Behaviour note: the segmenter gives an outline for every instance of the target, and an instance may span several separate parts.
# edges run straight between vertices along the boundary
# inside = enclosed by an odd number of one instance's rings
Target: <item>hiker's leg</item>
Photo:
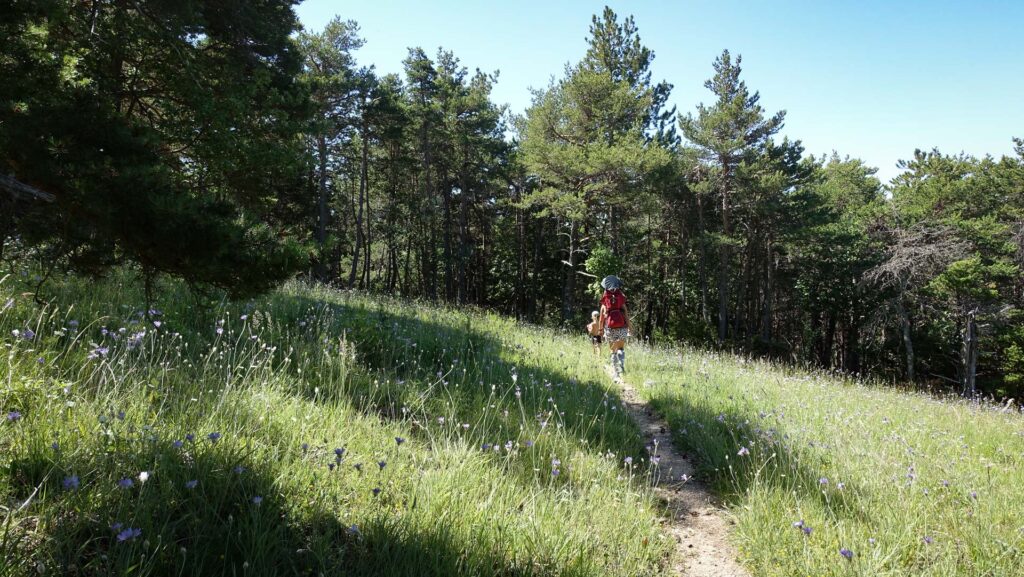
[[[624,346],[617,351],[617,353],[619,358],[619,362],[620,370],[624,372],[625,353]]]

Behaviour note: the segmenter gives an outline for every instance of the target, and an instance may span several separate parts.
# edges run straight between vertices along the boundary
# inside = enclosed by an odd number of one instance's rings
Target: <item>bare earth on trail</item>
[[[666,530],[676,539],[677,554],[675,569],[682,575],[689,577],[748,577],[748,573],[736,560],[736,553],[728,542],[729,524],[714,503],[713,497],[703,485],[693,479],[693,465],[673,446],[668,426],[637,394],[634,388],[624,380],[616,379],[609,366],[609,373],[621,388],[625,405],[631,416],[640,426],[659,460],[654,481],[656,494],[665,502],[670,516]]]

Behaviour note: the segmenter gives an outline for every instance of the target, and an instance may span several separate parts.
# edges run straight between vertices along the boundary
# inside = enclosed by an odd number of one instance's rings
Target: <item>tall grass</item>
[[[0,337],[7,352],[0,366],[0,574],[265,575],[306,574],[395,575],[655,575],[664,572],[672,546],[661,533],[659,511],[645,483],[646,468],[624,466],[624,456],[642,462],[643,444],[582,339],[527,327],[489,314],[371,299],[295,283],[265,298],[245,303],[199,303],[175,283],[160,288],[160,302],[147,311],[133,286],[117,277],[99,284],[65,278],[50,306],[39,307],[10,279],[0,283]]]
[[[975,576],[1024,576],[1024,419],[1017,411],[1003,412],[999,407],[869,386],[832,375],[802,372],[779,366],[706,352],[632,347],[632,378],[640,391],[672,423],[678,443],[694,455],[716,490],[727,499],[737,520],[736,536],[745,560],[756,575]]]

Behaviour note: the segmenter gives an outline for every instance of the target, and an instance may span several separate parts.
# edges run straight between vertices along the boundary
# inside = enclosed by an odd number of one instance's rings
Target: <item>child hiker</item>
[[[619,380],[624,370],[625,353],[624,349],[626,340],[631,335],[631,325],[627,309],[627,300],[621,289],[623,283],[618,277],[611,275],[602,280],[601,285],[605,290],[601,300],[601,307],[599,317],[601,324],[604,328],[604,339],[608,341],[611,353],[611,364],[616,377]]]
[[[600,321],[600,313],[597,311],[592,311],[592,322],[588,324],[586,328],[591,340],[595,354],[595,355],[599,356],[602,342],[602,327]]]

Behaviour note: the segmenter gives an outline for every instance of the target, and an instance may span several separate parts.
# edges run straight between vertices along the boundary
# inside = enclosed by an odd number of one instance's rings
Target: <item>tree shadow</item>
[[[829,479],[823,472],[829,458],[827,453],[816,451],[813,442],[806,447],[798,444],[805,441],[793,438],[766,423],[766,414],[752,411],[746,412],[737,408],[717,410],[699,403],[690,402],[686,395],[673,395],[664,389],[658,389],[649,402],[671,425],[675,445],[690,456],[699,475],[717,496],[727,503],[741,506],[745,497],[757,486],[768,486],[783,493],[799,495],[818,502],[828,510],[867,521],[873,517],[869,507],[861,507],[863,491],[847,480]]]
[[[75,468],[95,472],[79,479],[73,488],[66,483],[66,473],[50,454],[34,453],[17,459],[10,464],[15,491],[22,500],[32,494],[32,502],[24,513],[29,525],[14,528],[28,535],[0,534],[0,549],[8,553],[1,575],[22,567],[35,572],[41,566],[59,575],[248,575],[259,576],[298,575],[418,576],[483,575],[521,576],[536,574],[531,566],[466,541],[443,526],[414,530],[394,516],[380,514],[348,527],[330,510],[297,517],[269,467],[208,445],[179,448],[167,443],[153,443],[130,457],[135,460],[155,463],[153,475],[143,483],[135,476],[132,487],[121,487],[113,477],[102,475],[103,457]]]

